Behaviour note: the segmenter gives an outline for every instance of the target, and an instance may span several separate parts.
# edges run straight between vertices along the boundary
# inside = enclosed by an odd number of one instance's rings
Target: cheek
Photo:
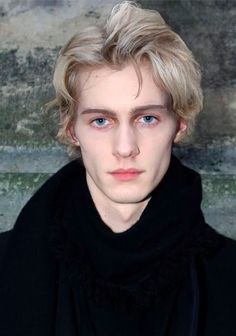
[[[80,144],[85,148],[93,148],[98,146],[103,147],[106,143],[106,145],[110,142],[111,134],[110,132],[107,132],[100,130],[93,129],[92,127],[85,127],[78,125],[75,129],[75,133],[77,138],[78,138]]]
[[[84,162],[88,162],[93,165],[99,164],[101,165],[104,160],[107,156],[107,146],[92,139],[91,140],[87,138],[87,140],[85,140],[86,138],[82,138],[84,139],[80,142],[81,154]]]
[[[160,139],[163,144],[164,145],[168,146],[172,146],[174,142],[175,136],[176,138],[177,129],[177,125],[175,121],[173,120],[171,120],[167,127],[164,128],[160,134]]]
[[[141,142],[142,144],[142,150],[147,153],[156,153],[156,154],[164,151],[172,147],[174,141],[175,135],[175,129],[171,128],[163,130],[158,130],[154,136],[150,137],[143,137]]]

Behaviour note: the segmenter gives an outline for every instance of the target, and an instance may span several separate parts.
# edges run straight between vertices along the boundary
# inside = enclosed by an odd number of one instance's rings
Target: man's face
[[[173,112],[168,111],[169,96],[164,91],[157,87],[152,78],[150,66],[146,63],[141,66],[142,80],[141,91],[137,97],[138,81],[136,73],[132,65],[128,65],[120,70],[114,70],[107,67],[84,69],[79,77],[79,102],[76,121],[74,128],[74,133],[78,139],[86,172],[88,186],[94,199],[98,199],[106,204],[110,202],[118,204],[126,204],[142,202],[159,183],[163,177],[169,165],[172,145],[180,126]]]

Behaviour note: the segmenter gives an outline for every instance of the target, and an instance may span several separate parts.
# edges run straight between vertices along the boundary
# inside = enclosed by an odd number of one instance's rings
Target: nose
[[[131,157],[132,158],[138,155],[140,152],[138,145],[137,137],[135,133],[135,131],[132,127],[127,125],[123,125],[123,126],[118,127],[115,134],[113,142],[113,155],[117,157],[123,158],[127,158]]]

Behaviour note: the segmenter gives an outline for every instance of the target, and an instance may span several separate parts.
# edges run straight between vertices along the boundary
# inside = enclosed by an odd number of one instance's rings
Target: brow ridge
[[[161,111],[165,111],[167,110],[167,106],[158,104],[148,104],[150,105],[145,105],[136,107],[132,109],[131,108],[130,114],[133,115],[141,113],[147,111],[157,109]],[[86,114],[101,113],[107,115],[113,116],[114,118],[117,114],[116,111],[110,109],[102,108],[87,108],[80,113],[84,115]]]

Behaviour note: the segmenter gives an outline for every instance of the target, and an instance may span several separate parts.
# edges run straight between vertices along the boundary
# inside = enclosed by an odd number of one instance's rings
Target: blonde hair
[[[140,8],[135,2],[123,1],[112,9],[111,13],[104,24],[90,26],[83,29],[69,40],[69,41],[61,50],[56,64],[53,82],[56,94],[55,99],[50,103],[50,107],[58,106],[60,115],[60,126],[57,136],[60,142],[67,143],[71,154],[78,154],[78,147],[74,144],[68,131],[73,124],[76,114],[76,109],[79,99],[76,89],[80,69],[86,66],[93,67],[105,65],[119,67],[128,62],[132,62],[138,76],[140,86],[143,84],[139,69],[139,62],[146,58],[151,64],[154,79],[157,85],[165,89],[171,96],[173,113],[186,120],[188,125],[187,136],[192,132],[196,117],[202,108],[201,72],[199,66],[191,52],[183,41],[165,22],[159,12]]]

